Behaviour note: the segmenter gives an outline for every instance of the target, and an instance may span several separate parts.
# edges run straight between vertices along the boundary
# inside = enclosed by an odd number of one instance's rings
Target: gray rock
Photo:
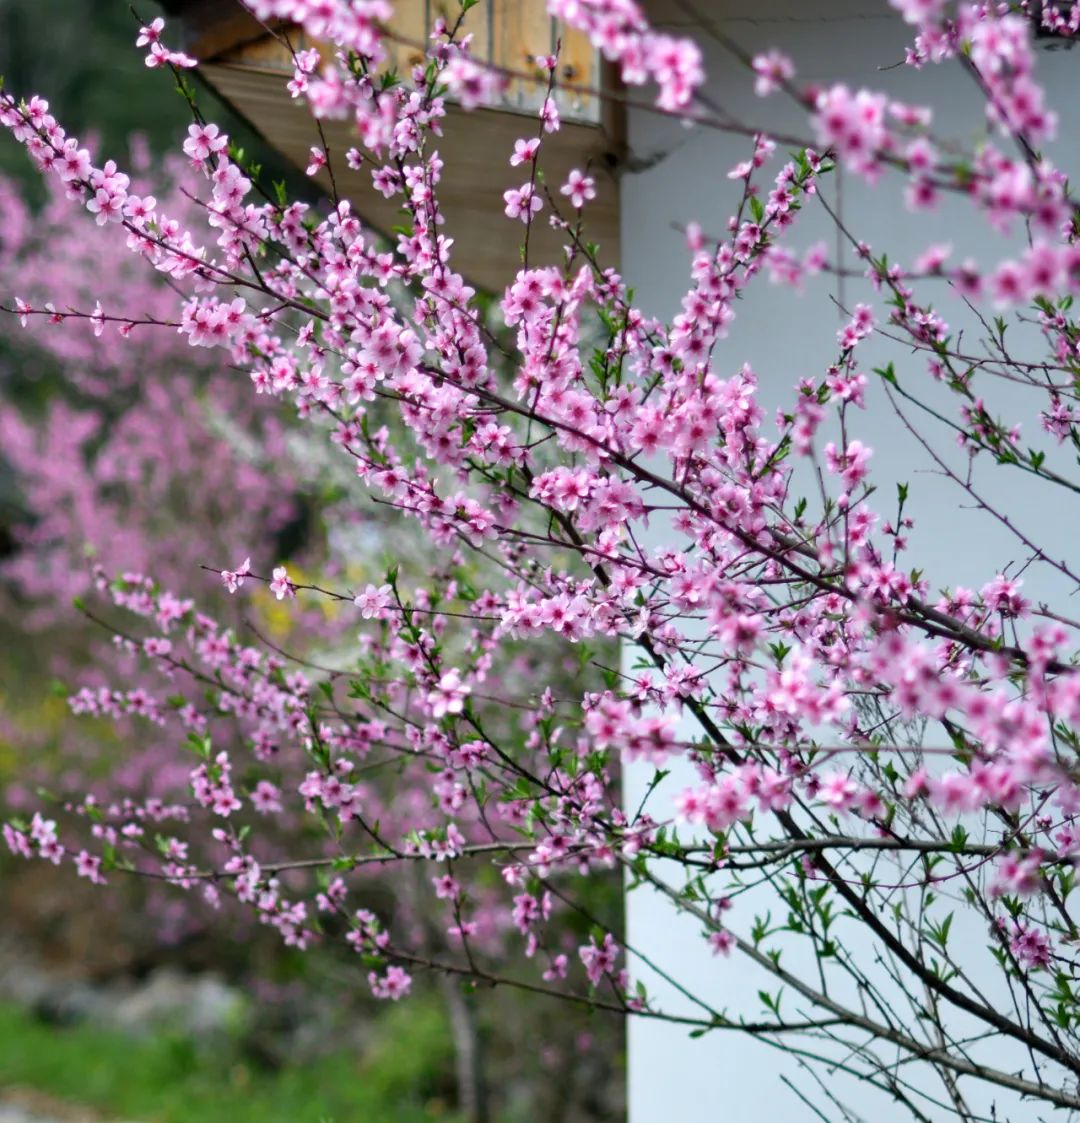
[[[8,947],[0,949],[0,999],[10,1001],[48,1020],[63,1024],[85,1022],[118,1029],[136,1035],[154,1028],[168,1028],[199,1038],[212,1037],[233,1030],[243,1018],[246,1004],[243,994],[213,974],[189,974],[165,965],[141,980],[125,978],[94,982],[43,969],[28,956]]]
[[[36,1114],[31,1114],[17,1105],[6,1105],[0,1104],[0,1123],[58,1123],[56,1119]]]
[[[220,1034],[235,1026],[244,1009],[244,1001],[241,994],[214,975],[188,975],[168,966],[154,971],[147,979],[117,995],[102,1014],[103,1020],[127,1032],[136,1033],[154,1026],[172,1028],[198,1038]]]

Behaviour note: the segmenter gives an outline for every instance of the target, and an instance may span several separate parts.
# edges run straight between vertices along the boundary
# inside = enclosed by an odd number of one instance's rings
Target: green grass
[[[149,1123],[368,1123],[455,1123],[456,1116],[441,1095],[451,1063],[449,1034],[439,1007],[414,1001],[389,1009],[379,1018],[377,1043],[364,1058],[340,1054],[269,1072],[245,1061],[237,1048],[200,1049],[198,1043],[165,1034],[136,1038],[84,1025],[56,1028],[11,1005],[0,1004],[0,1086],[26,1086],[98,1111],[107,1117]]]

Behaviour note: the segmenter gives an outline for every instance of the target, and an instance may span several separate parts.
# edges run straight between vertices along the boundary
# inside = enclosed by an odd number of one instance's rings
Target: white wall
[[[752,5],[724,0],[696,0],[726,33],[752,52],[774,44],[793,56],[801,82],[831,80],[883,89],[902,100],[934,106],[936,132],[969,143],[985,133],[982,105],[971,81],[954,66],[916,71],[901,65],[908,31],[882,0],[760,0]],[[670,318],[687,288],[688,251],[674,225],[697,219],[706,231],[721,235],[741,189],[726,178],[727,169],[750,154],[750,141],[703,128],[690,129],[643,110],[629,113],[629,148],[638,168],[622,178],[622,269],[645,311]],[[629,1026],[630,1123],[801,1120],[816,1118],[779,1079],[782,1072],[812,1091],[792,1060],[738,1033],[714,1033],[694,1042],[679,1028],[637,1019]],[[876,450],[873,465],[885,518],[894,512],[895,481],[910,483],[912,512],[918,518],[906,564],[925,568],[935,588],[960,582],[977,587],[1023,553],[1015,538],[929,469],[927,455],[899,427],[879,388],[871,384],[871,405],[858,434]],[[818,376],[835,355],[835,332],[842,318],[828,301],[830,282],[823,281],[800,297],[761,278],[752,287],[727,340],[717,350],[720,373],[732,373],[749,360],[759,377],[767,413],[789,400],[799,376]],[[843,217],[857,235],[906,264],[932,241],[951,241],[956,262],[972,255],[984,265],[1005,255],[1007,247],[961,204],[947,201],[931,219],[904,210],[899,179],[873,193],[847,175],[843,183]],[[643,889],[628,896],[628,941],[674,970],[679,980],[731,1013],[761,1014],[756,992],[764,980],[738,958],[716,960],[707,952],[696,923],[677,916],[662,897]],[[654,21],[693,32],[707,55],[708,97],[744,123],[811,136],[804,114],[778,96],[764,102],[754,97],[747,75],[674,0],[659,0],[651,6]],[[1065,558],[1072,544],[1076,515],[1042,509],[1046,488],[1031,486],[1021,472],[993,471],[995,501],[1020,516],[1022,526]],[[1080,51],[1040,52],[1040,73],[1062,118],[1055,153],[1067,169],[1080,140]],[[835,234],[823,210],[811,206],[787,244],[802,248]],[[864,357],[866,371],[887,351],[902,377],[925,380],[925,364],[902,350],[875,345]],[[871,1119],[908,1118],[898,1107],[855,1088],[847,1100]],[[633,765],[626,776],[626,806],[636,810],[651,770]],[[999,1117],[1025,1123],[1040,1113],[998,1097]],[[1059,583],[1033,570],[1025,574],[1026,588],[1050,595]],[[949,435],[934,430],[935,447],[956,464],[957,451]],[[998,393],[993,399],[1007,417],[1028,399]],[[846,303],[872,298],[866,285],[847,283]],[[1028,406],[1021,419],[1034,444],[1038,427]],[[637,972],[659,996],[666,988],[642,966]],[[964,323],[965,310],[953,303],[946,313],[954,325]],[[686,773],[667,782],[670,792],[690,779]],[[665,530],[655,525],[650,546],[663,542]],[[669,1008],[686,1009],[685,1001],[670,993]],[[825,188],[835,202],[835,183]]]

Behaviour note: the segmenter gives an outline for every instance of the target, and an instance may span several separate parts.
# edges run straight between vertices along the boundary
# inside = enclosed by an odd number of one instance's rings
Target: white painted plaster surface
[[[908,33],[882,0],[761,0],[753,4],[698,0],[697,9],[720,21],[724,31],[751,52],[774,44],[793,55],[801,81],[829,81],[882,88],[902,100],[933,105],[937,132],[970,143],[986,134],[981,103],[973,84],[955,67],[913,70],[899,65]],[[647,313],[671,317],[688,285],[688,252],[675,226],[697,219],[706,231],[721,235],[741,189],[725,173],[750,153],[750,141],[705,128],[689,128],[644,111],[629,113],[629,147],[640,171],[626,173],[622,185],[622,255],[625,275]],[[783,1085],[785,1075],[826,1106],[793,1059],[737,1033],[714,1033],[694,1041],[680,1028],[638,1019],[630,1024],[630,1123],[800,1123],[817,1117]],[[893,514],[896,481],[907,481],[917,519],[906,564],[925,568],[935,589],[947,584],[981,585],[1024,551],[1008,533],[938,475],[917,443],[900,428],[878,385],[871,384],[869,410],[857,435],[874,448],[873,473],[880,487],[882,517]],[[768,413],[789,400],[800,375],[818,376],[835,355],[835,332],[843,319],[828,298],[835,284],[821,281],[801,297],[762,278],[753,283],[727,339],[717,350],[720,373],[734,373],[747,360],[758,375]],[[843,219],[857,235],[906,265],[933,241],[952,242],[956,262],[970,256],[985,264],[1006,255],[1007,245],[963,204],[946,200],[936,214],[913,216],[904,208],[899,179],[873,192],[847,175],[843,183]],[[673,972],[678,981],[729,1013],[761,1014],[756,994],[765,978],[739,958],[713,959],[695,922],[679,916],[660,895],[643,889],[628,895],[628,940]],[[708,96],[718,109],[747,124],[811,137],[804,113],[779,99],[755,99],[746,73],[717,47],[699,25],[693,29],[707,54]],[[993,500],[1018,516],[1024,528],[1061,557],[1076,553],[1076,510],[1073,501],[1012,471],[992,470]],[[1040,53],[1040,73],[1062,118],[1054,153],[1066,168],[1080,166],[1080,54],[1079,50]],[[884,1098],[837,1077],[828,1081],[870,1122],[908,1119],[907,1113]],[[862,357],[867,370],[885,357],[895,360],[900,377],[927,381],[924,363],[901,348],[873,344]],[[804,248],[825,237],[834,246],[835,230],[820,207],[809,207],[787,245]],[[1003,1097],[974,1097],[975,1104],[1015,1123],[1034,1123],[1043,1113]],[[1024,431],[1039,448],[1052,444],[1038,429],[1027,397],[996,393],[992,399],[1004,415],[1023,406]],[[687,1011],[693,1007],[639,964],[637,973],[671,1010]],[[636,809],[652,770],[632,765],[626,781],[626,807]],[[653,15],[688,30],[695,22],[675,0],[652,4]],[[694,777],[678,768],[651,806],[658,816],[671,795]],[[1046,575],[1028,571],[1025,590],[1046,597],[1060,587]],[[986,1057],[1017,1068],[1025,1059],[990,1043]],[[937,449],[959,464],[952,440],[940,429],[929,428]],[[862,282],[848,282],[843,297],[849,306],[872,295]],[[975,948],[987,943],[977,922],[960,933]],[[966,324],[964,309],[953,302],[942,305],[951,324]],[[670,532],[656,524],[650,545],[661,545]],[[745,931],[750,917],[736,912],[732,926]],[[978,346],[974,325],[968,324],[971,346]],[[835,204],[835,181],[825,191]],[[946,1117],[929,1108],[930,1119]]]

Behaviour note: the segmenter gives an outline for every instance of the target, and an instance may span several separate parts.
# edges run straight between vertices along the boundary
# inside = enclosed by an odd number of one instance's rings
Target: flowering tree
[[[407,74],[386,74],[386,2],[246,0],[257,19],[285,19],[334,49],[298,51],[289,90],[319,117],[355,121],[357,147],[312,155],[312,171],[344,158],[402,204],[409,226],[389,249],[338,199],[325,212],[259,195],[219,128],[197,116],[183,150],[201,173],[207,236],[139,193],[112,161],[98,166],[36,98],[3,97],[0,119],[98,223],[177,286],[170,325],[196,347],[219,347],[260,393],[287,400],[348,459],[373,501],[423,532],[427,554],[357,588],[307,585],[287,569],[207,559],[237,597],[264,583],[282,603],[317,597],[352,611],[361,646],[347,664],[297,667],[283,653],[241,640],[180,591],[130,572],[100,589],[132,622],[117,629],[121,649],[161,675],[161,691],[86,687],[71,698],[75,712],[120,720],[134,714],[190,761],[190,798],[73,802],[62,825],[38,812],[4,830],[15,853],[64,863],[96,882],[127,872],[242,904],[296,947],[341,939],[355,950],[376,997],[403,999],[418,968],[481,984],[507,983],[614,1013],[681,1022],[693,1033],[745,1032],[881,1090],[915,1117],[991,1118],[986,1097],[1080,1110],[1074,862],[1080,852],[1076,627],[1066,604],[1032,603],[1001,558],[978,589],[942,588],[925,569],[900,563],[914,518],[903,487],[890,510],[873,494],[872,449],[857,435],[866,396],[883,394],[938,470],[1012,536],[1028,565],[1076,589],[1072,564],[1041,549],[994,494],[998,474],[1025,472],[1066,505],[1079,487],[1059,446],[1080,448],[1076,408],[1080,331],[1070,309],[1080,282],[1080,225],[1065,173],[1040,153],[1056,123],[1035,78],[1030,5],[891,0],[913,29],[910,66],[963,66],[982,90],[993,135],[973,153],[934,133],[932,109],[841,85],[801,90],[794,61],[776,51],[743,60],[759,94],[792,98],[806,111],[807,135],[782,164],[768,136],[749,137],[740,204],[719,242],[690,227],[691,275],[680,313],[668,324],[645,315],[586,238],[594,186],[585,167],[559,186],[543,182],[544,141],[559,128],[557,58],[536,60],[549,89],[535,129],[506,155],[524,170],[502,218],[523,238],[524,261],[492,312],[460,275],[440,226],[438,132],[446,98],[483,105],[506,78],[469,55],[468,12],[435,23],[425,61]],[[797,249],[799,216],[837,165],[922,209],[949,192],[967,200],[992,237],[1023,223],[1031,238],[1022,254],[954,268],[934,245],[907,267],[835,218],[879,296],[850,310],[829,369],[799,381],[778,418],[765,418],[751,365],[718,346],[746,288],[764,277],[799,285],[840,267],[821,248]],[[669,898],[718,953],[746,959],[768,978],[759,1010],[729,1010],[719,995],[681,985],[692,1012],[671,1010],[633,978],[641,962],[671,981],[674,967],[631,945],[586,893],[612,867]],[[656,83],[660,111],[704,121],[698,47],[651,30],[631,0],[548,0],[552,13],[589,33],[631,86]],[[388,866],[404,885],[425,882],[439,913],[373,902],[364,875]],[[159,331],[164,316],[106,304],[65,312],[111,334]],[[1000,382],[1019,389],[1049,448],[1032,447],[987,403]],[[968,348],[938,310],[946,284],[982,316],[986,349]],[[528,261],[528,231],[545,220],[565,234],[564,264],[539,268]],[[156,20],[139,35],[151,66],[189,67]],[[654,770],[646,801],[622,806],[619,761]],[[917,424],[928,412],[970,455],[961,473]],[[1057,35],[1080,31],[1080,9],[1042,6],[1038,18]],[[661,782],[676,755],[696,768],[697,782],[672,798]],[[894,344],[895,359],[868,373],[862,358],[871,339]],[[648,549],[641,539],[649,521],[669,520],[669,544]],[[57,314],[19,294],[8,309],[26,319]],[[557,664],[570,656],[596,679],[576,685]],[[1036,329],[1006,343],[1007,314]],[[503,932],[517,933],[523,961],[510,962]],[[927,379],[947,396],[945,410],[929,402]]]
[[[91,588],[89,557],[111,573],[126,568],[155,571],[171,583],[190,579],[210,549],[238,549],[257,536],[270,540],[297,516],[296,488],[281,421],[251,399],[216,365],[168,331],[104,332],[104,322],[83,320],[58,332],[42,320],[29,324],[35,358],[16,364],[41,381],[40,370],[51,358],[63,373],[61,383],[38,408],[6,406],[0,415],[4,454],[22,487],[24,507],[34,517],[16,528],[18,550],[2,569],[34,628],[54,624],[64,605]],[[106,227],[87,224],[55,180],[50,200],[38,214],[30,211],[10,182],[0,185],[4,201],[0,266],[12,287],[28,299],[60,309],[140,303],[147,317],[168,321],[176,295],[165,283],[157,283]],[[188,197],[196,183],[180,160],[157,171],[158,191],[174,179],[161,203],[191,223],[201,216]],[[142,186],[149,192],[150,157],[136,139],[131,156]],[[144,370],[172,369],[170,380],[145,381]],[[280,477],[273,482],[264,466],[276,462]],[[180,522],[197,531],[178,536],[173,529]],[[69,247],[62,260],[56,260],[57,245]],[[85,470],[73,470],[73,455]]]
[[[141,705],[161,685],[158,670],[122,654],[111,641],[115,616],[94,600],[95,583],[108,573],[150,572],[167,588],[197,585],[202,563],[246,550],[260,568],[269,568],[287,547],[292,571],[359,580],[376,572],[385,553],[419,556],[417,537],[378,511],[358,510],[333,496],[347,493],[352,471],[316,433],[283,422],[275,402],[257,396],[207,349],[194,349],[174,330],[109,331],[92,318],[63,323],[67,309],[137,307],[160,328],[171,319],[176,293],[103,224],[96,225],[53,179],[51,198],[39,212],[28,208],[13,185],[5,183],[0,250],[6,282],[27,302],[56,309],[55,316],[7,320],[15,403],[0,409],[0,448],[18,483],[25,515],[14,527],[14,552],[0,564],[5,616],[20,623],[15,681],[5,680],[4,741],[21,746],[19,767],[3,770],[1,789],[5,810],[32,815],[43,791],[57,804],[87,797],[154,805],[187,797],[191,768],[171,740],[147,736]],[[91,955],[108,962],[146,963],[184,947],[188,959],[224,942],[245,949],[242,966],[224,947],[214,963],[242,973],[262,990],[286,959],[268,932],[260,940],[251,909],[230,897],[173,893],[162,879],[127,879],[107,925],[95,924]],[[355,653],[355,609],[313,600],[302,613],[274,600],[273,592],[233,600],[217,578],[203,605],[256,643],[287,645],[290,658],[349,660]],[[121,672],[132,707],[112,725],[43,719],[49,676],[100,689],[113,671]],[[193,199],[199,183],[183,158],[154,169],[144,145],[135,137],[129,159],[138,192],[157,191],[161,206],[196,229],[204,215]],[[456,987],[443,989],[458,1056],[459,1099],[482,1104],[485,1073],[476,1053],[483,1023]],[[305,817],[282,813],[266,819],[257,846],[269,854],[307,852],[320,844]],[[411,792],[408,777],[396,777],[382,821],[398,832],[430,819],[428,779]],[[417,926],[431,913],[434,888],[416,879],[396,889],[398,919]],[[507,684],[544,668],[557,684],[560,664],[534,646],[503,669]],[[548,1028],[550,1057],[565,1057],[588,1027],[584,1016]],[[93,915],[92,885],[85,880],[64,893],[75,938],[85,932],[76,914]],[[10,878],[13,898],[56,881],[51,869],[27,867]],[[251,806],[264,814],[284,811],[264,773],[252,777]],[[611,1083],[603,1077],[604,1033],[574,1062],[600,1078],[602,1103]],[[547,1112],[542,1084],[525,1065],[514,1083],[538,1111]],[[304,779],[304,757],[285,764],[276,758],[275,784],[294,791]],[[364,887],[368,900],[383,900],[394,877],[389,870],[372,869]],[[503,954],[504,935],[494,910],[484,922],[489,951]],[[615,915],[615,882],[593,893],[593,904]],[[58,918],[35,924],[13,904],[29,938]],[[333,943],[308,973],[316,981],[334,954]],[[568,1089],[561,1102],[569,1108],[584,1098],[581,1089]],[[147,371],[169,370],[168,380],[143,380]],[[369,808],[374,806],[381,779],[373,774]],[[435,928],[425,938],[440,948],[443,934]],[[506,1059],[495,1055],[490,1063],[506,1072]],[[70,247],[58,261],[55,246]]]
[[[45,207],[30,209],[14,185],[1,180],[0,260],[6,281],[21,300],[50,314],[9,318],[11,404],[0,407],[0,446],[17,482],[24,514],[14,527],[14,551],[0,563],[4,616],[18,623],[19,651],[6,684],[2,740],[21,747],[19,765],[0,774],[4,810],[32,816],[42,791],[58,806],[74,798],[155,806],[187,797],[192,769],[171,740],[147,736],[143,704],[160,686],[160,672],[111,643],[117,618],[94,597],[95,584],[111,573],[152,573],[164,587],[191,588],[206,561],[247,551],[256,566],[268,569],[289,548],[290,571],[365,581],[391,553],[406,559],[402,574],[419,578],[407,561],[423,553],[417,534],[377,509],[357,510],[347,499],[352,469],[318,433],[284,422],[273,399],[257,396],[208,348],[194,348],[174,329],[175,289],[70,197],[55,178]],[[92,946],[103,961],[147,963],[182,946],[198,961],[212,942],[223,946],[215,964],[242,972],[260,988],[286,961],[269,938],[258,939],[253,911],[229,895],[172,893],[165,879],[126,879],[108,925],[95,924]],[[557,1114],[619,1098],[605,1072],[614,1024],[597,1034],[582,1016],[545,1019],[546,1056],[514,1066],[494,1048],[489,1067],[516,1074],[515,1087],[540,1114]],[[355,607],[312,599],[301,612],[264,586],[260,597],[231,600],[217,577],[202,605],[251,642],[287,646],[290,661],[347,661],[356,655]],[[264,816],[256,854],[309,852],[321,844],[305,816],[289,814],[273,793],[302,784],[307,758],[275,755],[274,784],[263,769],[250,778],[251,808]],[[205,213],[194,200],[199,181],[182,156],[155,168],[138,136],[129,155],[135,193],[157,192],[160,207],[206,237]],[[476,1011],[457,986],[442,988],[458,1057],[458,1097],[480,1117],[486,1091],[479,1039],[497,1007]],[[122,674],[130,706],[112,723],[47,721],[42,710],[50,675],[98,691],[108,684],[110,672]],[[436,887],[372,867],[365,881],[365,898],[382,902],[393,884],[398,921],[425,932],[427,947],[442,950],[446,935],[429,921]],[[374,769],[367,806],[390,829],[399,833],[426,821],[435,824],[428,777],[394,776],[385,808],[374,811],[384,781]],[[507,686],[544,671],[554,687],[580,669],[543,645],[531,644],[502,668]],[[477,886],[477,912],[489,954],[505,954],[505,923]],[[77,315],[93,307],[138,309],[156,329],[106,330],[104,317]],[[88,877],[65,894],[76,939],[82,934],[76,914],[91,915],[95,865],[78,866]],[[539,1070],[556,1062],[578,1066],[584,1077],[552,1097]],[[55,882],[52,870],[28,868],[10,878],[13,898]],[[611,921],[617,914],[617,881],[593,887],[591,905]],[[318,980],[336,951],[331,941],[308,975]],[[500,1016],[525,1022],[519,1001],[507,996]],[[144,372],[168,370],[169,379],[145,380]],[[470,562],[461,571],[476,583],[478,567]],[[242,966],[225,946],[245,948]],[[174,708],[188,685],[180,681],[172,698]],[[47,914],[28,936],[58,919]],[[31,918],[13,906],[24,928]]]
[[[72,601],[92,593],[95,569],[111,573],[128,568],[153,572],[171,584],[191,583],[209,549],[235,552],[256,538],[266,546],[261,562],[273,560],[276,542],[299,520],[298,485],[283,423],[212,362],[172,332],[106,333],[85,319],[58,332],[41,318],[21,332],[17,320],[5,322],[11,404],[0,407],[0,444],[20,494],[21,515],[13,529],[13,552],[0,563],[4,616],[19,621],[20,655],[8,657],[4,739],[26,749],[16,777],[5,776],[4,803],[24,811],[36,801],[27,789],[43,786],[65,795],[123,789],[144,798],[187,786],[186,772],[169,749],[135,730],[112,729],[108,738],[88,727],[58,735],[57,721],[42,720],[49,675],[104,685],[113,658],[108,630],[72,611]],[[0,257],[4,274],[15,291],[64,310],[103,300],[109,306],[139,305],[146,315],[168,320],[176,294],[100,226],[89,223],[58,182],[47,183],[51,195],[41,209],[29,209],[14,185],[4,180]],[[164,204],[194,223],[201,212],[190,202],[193,174],[179,157],[153,170],[147,146],[136,136],[128,158],[140,190],[148,190],[151,176]],[[139,945],[192,933],[195,916],[147,885],[153,925],[141,925]],[[132,667],[128,687],[154,688],[154,674]],[[145,370],[169,370],[168,380],[145,382]],[[56,246],[68,247],[58,261]]]

